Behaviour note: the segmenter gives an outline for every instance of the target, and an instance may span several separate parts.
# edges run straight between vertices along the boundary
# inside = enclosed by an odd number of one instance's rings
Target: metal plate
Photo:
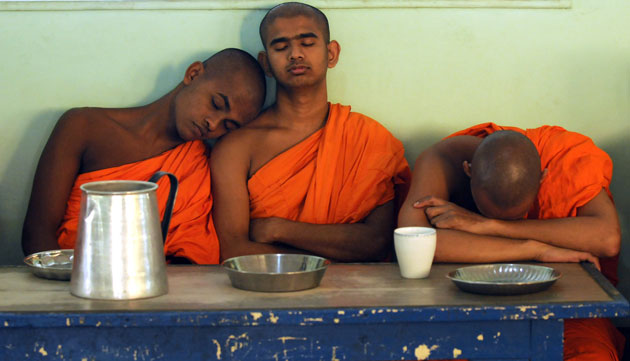
[[[66,249],[62,250],[54,250],[35,253],[28,256],[24,259],[25,264],[29,266],[33,273],[37,276],[48,279],[63,280],[70,280],[72,271],[74,254],[74,250],[70,249]]]
[[[561,277],[560,273],[552,268],[543,266],[524,264],[492,264],[490,265],[483,265],[464,267],[448,273],[447,276],[461,289],[468,292],[484,294],[503,295],[511,295],[538,292],[546,289],[552,285],[555,281]]]
[[[295,291],[313,288],[319,285],[330,261],[316,256],[293,254],[263,254],[234,257],[224,261],[223,265],[234,288],[263,292],[280,292]]]

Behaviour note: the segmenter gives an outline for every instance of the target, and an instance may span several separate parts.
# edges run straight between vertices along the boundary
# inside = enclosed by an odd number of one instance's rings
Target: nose
[[[292,46],[290,49],[289,54],[290,60],[303,59],[303,55],[302,50],[299,46]]]
[[[209,131],[214,131],[219,126],[220,120],[221,119],[215,118],[206,117],[204,120],[205,120],[206,126],[207,127]]]

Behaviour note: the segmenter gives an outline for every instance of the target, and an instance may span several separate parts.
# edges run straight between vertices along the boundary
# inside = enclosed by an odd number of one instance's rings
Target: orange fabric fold
[[[202,141],[191,141],[183,144],[152,158],[111,168],[80,174],[75,181],[67,204],[65,216],[57,232],[58,242],[61,248],[74,248],[77,235],[81,196],[80,185],[90,182],[112,180],[140,180],[147,181],[156,171],[165,171],[174,174],[178,179],[179,185],[168,233],[164,248],[165,255],[185,258],[197,264],[217,264],[219,260],[219,244],[211,214],[212,205],[210,172],[208,160],[208,149]],[[170,187],[164,176],[158,183],[156,194],[161,217],[163,217]]]
[[[361,221],[376,207],[396,198],[398,204],[406,196],[411,174],[404,153],[402,143],[376,121],[361,114],[352,112],[350,107],[332,103],[329,109],[329,115],[325,126],[301,142],[272,159],[254,174],[248,182],[251,218],[279,217],[296,221],[318,224],[330,224],[353,223]]]
[[[500,126],[493,123],[483,123],[455,133],[449,136],[471,135],[482,138],[498,130],[513,130],[526,135],[536,147],[540,155],[542,169],[548,169],[548,173],[540,188],[537,199],[526,217],[530,219],[551,219],[577,216],[577,209],[592,200],[604,188],[611,199],[610,185],[613,167],[612,161],[606,153],[595,145],[591,139],[578,133],[568,131],[558,126],[544,126],[532,129],[523,129],[506,126]],[[608,319],[578,319],[574,320],[565,320],[565,333],[564,360],[580,361],[618,360],[623,352],[624,338]],[[602,273],[614,284],[618,282],[617,272],[618,256],[600,259]]]

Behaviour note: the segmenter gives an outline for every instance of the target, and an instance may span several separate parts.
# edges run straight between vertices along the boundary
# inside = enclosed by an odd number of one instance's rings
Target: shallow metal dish
[[[447,276],[461,289],[468,292],[484,294],[507,295],[511,295],[538,292],[546,289],[552,285],[555,281],[561,277],[560,273],[552,268],[543,266],[523,264],[493,264],[489,265],[484,265],[472,266],[460,268],[447,274]]]
[[[258,255],[241,256],[228,259],[222,263],[227,272],[233,287],[246,290],[265,292],[282,292],[295,291],[313,288],[319,285],[330,261],[320,257],[314,256],[294,254],[264,254]]]
[[[24,258],[24,261],[29,267],[35,275],[43,278],[61,280],[70,280],[72,271],[74,252],[72,249],[66,249],[62,250],[57,250],[45,251],[32,254]]]

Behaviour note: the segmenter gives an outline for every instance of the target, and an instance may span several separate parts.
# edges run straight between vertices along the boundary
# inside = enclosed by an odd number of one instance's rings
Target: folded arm
[[[255,241],[265,243],[279,243],[325,257],[339,261],[353,262],[366,261],[378,261],[386,258],[389,254],[393,235],[394,219],[393,200],[375,208],[365,219],[360,222],[349,224],[315,224],[292,221],[276,217],[270,218],[257,219],[252,221],[251,236]]]
[[[599,194],[585,205],[579,208],[575,217],[571,217],[541,220],[510,220],[490,219],[476,213],[468,211],[454,204],[435,197],[426,197],[414,203],[414,207],[425,210],[430,222],[437,228],[463,231],[480,235],[503,237],[518,239],[532,239],[555,246],[587,252],[599,257],[610,257],[618,254],[621,240],[618,216],[614,205],[604,189]]]
[[[63,219],[69,195],[80,168],[81,158],[85,143],[85,132],[83,119],[78,115],[79,111],[74,110],[66,113],[61,117],[54,129],[41,155],[35,175],[29,205],[23,226],[22,239],[22,247],[25,255],[46,250],[58,249],[59,245],[57,241],[56,232]]]

